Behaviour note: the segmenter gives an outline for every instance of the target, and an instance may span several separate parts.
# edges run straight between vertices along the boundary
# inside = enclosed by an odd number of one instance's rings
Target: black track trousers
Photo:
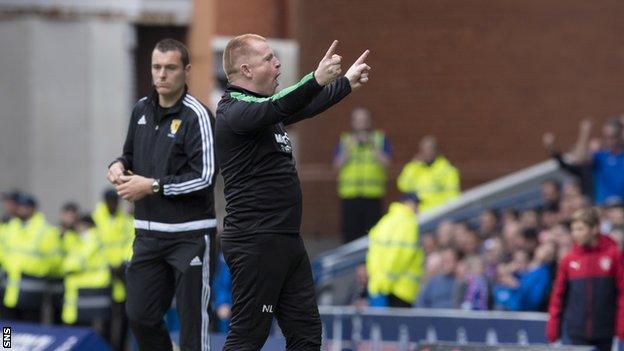
[[[171,339],[162,319],[170,307],[175,293],[176,304],[180,322],[180,349],[186,351],[205,351],[210,350],[209,328],[208,323],[210,291],[210,259],[213,237],[206,235],[197,237],[168,239],[140,236],[136,236],[133,247],[133,256],[126,272],[127,284],[127,295],[126,308],[132,332],[137,341],[140,351],[172,351]]]
[[[221,246],[232,276],[233,298],[233,306],[230,328],[223,351],[251,351],[260,350],[268,337],[274,315],[285,337],[287,350],[321,350],[321,324],[315,294],[310,263],[301,236],[291,234],[256,234],[221,238]]]

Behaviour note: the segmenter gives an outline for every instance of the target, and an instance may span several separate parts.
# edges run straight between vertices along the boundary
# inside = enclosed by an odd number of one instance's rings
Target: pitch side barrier
[[[541,206],[540,186],[542,182],[547,179],[566,180],[570,178],[564,171],[560,170],[556,161],[548,160],[466,191],[461,196],[445,205],[420,215],[419,224],[421,233],[433,231],[442,220],[464,221],[476,221],[481,211],[490,208],[500,210],[512,208],[521,210]],[[364,262],[368,244],[367,236],[319,255],[312,263],[316,286],[319,290],[336,288],[336,281],[344,282],[345,275],[352,274],[355,266]],[[340,304],[342,301],[334,301],[330,304]]]
[[[537,350],[540,345],[545,347],[547,343],[545,336],[545,326],[547,315],[543,313],[527,312],[475,311],[432,309],[367,308],[361,309],[349,306],[320,306],[319,309],[323,323],[323,339],[326,345],[325,350],[416,350],[418,345],[437,345],[441,343],[455,343],[460,345],[477,344],[491,346],[521,346],[525,349]],[[496,350],[486,348],[480,350]]]
[[[528,351],[526,350],[535,351],[550,351],[554,350],[561,351],[590,351],[594,348],[590,346],[558,346],[554,347],[549,345],[539,346],[534,345],[524,346],[502,345],[492,346],[481,344],[467,344],[463,345],[454,343],[438,343],[434,344],[422,344],[416,349],[420,351]]]

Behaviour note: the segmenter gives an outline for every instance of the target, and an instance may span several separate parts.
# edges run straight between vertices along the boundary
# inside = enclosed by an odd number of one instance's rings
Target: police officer
[[[401,201],[392,203],[389,207],[388,213],[369,231],[369,247],[366,260],[366,265],[369,278],[368,285],[368,290],[371,306],[386,307],[411,307],[417,296],[420,286],[420,279],[422,275],[424,259],[424,253],[419,244],[419,239],[417,219],[419,197],[413,193],[402,194]]]
[[[7,274],[5,293],[3,299],[3,303],[6,308],[6,317],[37,322],[42,319],[42,307],[50,291],[50,279],[59,277],[62,255],[60,236],[57,228],[49,224],[42,213],[37,210],[37,201],[33,196],[21,192],[17,200],[17,216],[9,221],[3,234],[4,253],[2,257],[2,264]]]
[[[132,255],[132,243],[134,239],[134,226],[132,216],[125,211],[119,203],[119,198],[115,189],[107,189],[103,195],[103,201],[97,204],[92,216],[96,228],[93,232],[98,235],[102,246],[102,254],[106,259],[112,273],[112,310],[110,324],[110,340],[114,349],[121,350],[125,347],[128,326],[128,322],[124,306],[126,300],[125,281],[125,269]]]
[[[382,214],[382,202],[386,189],[386,173],[391,161],[389,141],[382,130],[372,130],[372,119],[370,111],[362,106],[353,110],[351,116],[352,131],[342,133],[334,158],[334,168],[339,169],[338,186],[338,194],[341,199],[341,228],[344,242],[348,242],[363,236],[380,218]]]
[[[152,94],[138,101],[133,110],[122,156],[110,165],[107,177],[122,198],[135,203],[134,224],[136,231],[132,258],[126,272],[127,286],[126,308],[131,329],[137,340],[140,350],[171,350],[173,346],[162,319],[175,295],[181,325],[180,345],[183,350],[205,350],[209,348],[208,322],[209,289],[209,253],[216,226],[213,190],[216,170],[213,152],[213,117],[207,108],[187,91],[186,83],[190,70],[188,49],[181,43],[170,38],[157,43],[152,53],[151,70],[154,87]]]
[[[368,80],[369,66],[364,63],[368,50],[359,58],[343,77],[339,77],[341,56],[334,54],[337,42],[333,43],[316,70],[306,75],[295,85],[275,94],[281,65],[265,38],[250,33],[231,39],[224,52],[223,63],[229,84],[218,106],[216,128],[217,159],[225,181],[226,215],[221,242],[223,253],[232,275],[233,302],[230,330],[223,350],[259,350],[267,338],[274,313],[286,338],[286,350],[319,350],[321,345],[321,325],[316,302],[309,260],[299,233],[301,217],[301,192],[292,152],[292,146],[284,126],[316,115],[332,106]]]
[[[432,136],[426,136],[421,139],[419,146],[419,151],[410,162],[405,165],[398,178],[397,183],[399,190],[404,193],[417,193],[421,201],[419,208],[420,212],[425,212],[434,208],[442,205],[459,196],[460,192],[460,178],[458,170],[450,163],[446,157],[439,153],[437,139]]]

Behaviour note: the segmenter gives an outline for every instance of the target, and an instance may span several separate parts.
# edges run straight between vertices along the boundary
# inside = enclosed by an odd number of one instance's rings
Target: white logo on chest
[[[599,262],[600,268],[604,271],[609,271],[611,267],[611,259],[608,257],[602,257]]]

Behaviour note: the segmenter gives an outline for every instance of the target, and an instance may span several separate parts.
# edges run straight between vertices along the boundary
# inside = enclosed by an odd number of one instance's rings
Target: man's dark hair
[[[190,59],[188,50],[186,46],[181,42],[174,39],[167,38],[169,39],[164,39],[160,41],[155,45],[154,49],[164,53],[170,51],[176,51],[180,52],[182,63],[184,68],[190,63]]]
[[[90,228],[91,228],[95,227],[95,223],[93,219],[90,214],[86,213],[82,213],[77,221],[85,225]]]
[[[79,212],[79,206],[76,202],[72,201],[70,201],[63,204],[61,209],[64,211]]]

